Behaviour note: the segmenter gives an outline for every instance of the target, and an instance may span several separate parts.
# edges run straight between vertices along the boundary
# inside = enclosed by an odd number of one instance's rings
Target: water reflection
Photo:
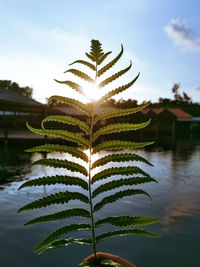
[[[159,221],[163,224],[163,227],[164,231],[175,232],[179,231],[184,222],[190,217],[196,215],[200,212],[200,208],[199,203],[200,198],[195,197],[197,196],[193,196],[189,195],[191,196],[185,196],[185,198],[177,201],[166,208],[164,217]]]
[[[166,144],[152,147],[147,150],[141,150],[137,153],[144,157],[156,167],[142,165],[143,170],[159,181],[159,184],[151,183],[139,186],[150,194],[153,200],[151,204],[145,197],[129,197],[119,201],[113,205],[109,205],[96,214],[96,219],[117,214],[118,213],[122,214],[154,216],[160,219],[160,223],[148,229],[161,234],[163,236],[158,240],[141,239],[134,237],[127,238],[125,242],[119,239],[107,241],[98,249],[118,254],[133,260],[142,266],[172,266],[165,262],[172,257],[175,262],[174,253],[181,256],[173,266],[191,266],[185,257],[190,250],[190,261],[194,261],[200,236],[198,231],[200,220],[200,196],[199,192],[200,184],[200,144],[199,139],[195,140],[178,141],[169,147]],[[13,145],[6,148],[0,146],[0,181],[3,189],[0,193],[0,203],[1,207],[0,212],[0,237],[5,240],[2,244],[0,251],[1,261],[2,266],[13,266],[8,264],[11,248],[13,261],[17,258],[21,266],[34,266],[43,267],[50,258],[52,262],[56,259],[55,267],[59,258],[59,266],[66,266],[66,252],[68,262],[70,267],[74,266],[75,258],[79,263],[82,258],[90,252],[84,248],[70,247],[63,251],[49,253],[36,258],[32,256],[33,247],[47,234],[55,228],[54,222],[51,224],[43,224],[24,229],[23,224],[33,218],[46,214],[63,210],[69,206],[61,205],[42,209],[16,215],[16,211],[22,206],[43,196],[59,191],[66,190],[66,187],[59,185],[43,187],[25,188],[19,191],[17,190],[22,183],[21,179],[33,179],[41,176],[62,174],[67,172],[63,169],[55,169],[50,167],[38,166],[30,166],[30,163],[43,157],[41,153],[24,153],[24,147],[14,146]],[[47,154],[47,158],[54,158],[71,160],[71,155],[60,153],[54,153],[52,154]],[[80,202],[74,202],[69,203],[70,208],[76,207],[80,207]],[[68,187],[67,190],[78,190],[82,190],[78,187]],[[104,152],[95,156],[100,158],[108,153]],[[66,222],[56,222],[56,228]],[[108,167],[117,166],[118,163],[113,163]],[[77,218],[70,220],[70,222],[78,222]],[[73,158],[74,161],[80,163],[80,159]],[[154,265],[159,260],[160,264]],[[85,162],[81,162],[85,166]],[[1,255],[4,250],[3,257]],[[143,254],[145,250],[145,258]],[[192,266],[198,266],[198,264]]]

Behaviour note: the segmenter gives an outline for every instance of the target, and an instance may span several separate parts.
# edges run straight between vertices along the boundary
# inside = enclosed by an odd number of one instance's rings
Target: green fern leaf
[[[87,61],[83,60],[77,60],[72,63],[68,65],[74,65],[72,64],[78,63],[82,64],[88,67],[94,71],[96,70],[96,67],[91,63]]]
[[[115,65],[122,55],[123,53],[123,47],[121,44],[121,50],[119,54],[110,62],[103,67],[98,71],[97,76],[99,77],[108,70]]]
[[[42,177],[32,180],[30,180],[24,183],[20,186],[18,190],[19,190],[25,187],[40,186],[48,185],[61,184],[72,186],[70,185],[76,185],[81,187],[85,190],[88,190],[88,184],[83,179],[76,177],[60,175],[55,175],[57,176],[52,176]]]
[[[64,191],[66,192],[61,192],[53,194],[50,195],[39,199],[28,204],[24,206],[18,210],[18,213],[24,211],[34,209],[36,209],[48,206],[55,204],[62,204],[67,203],[71,200],[79,200],[85,203],[89,203],[89,201],[88,197],[81,193],[76,192],[72,192]]]
[[[109,92],[98,100],[97,103],[97,105],[100,105],[107,100],[115,95],[116,95],[124,91],[130,87],[135,83],[138,78],[140,74],[139,72],[138,75],[129,83],[119,87]]]
[[[51,221],[59,220],[68,218],[73,217],[84,217],[88,218],[90,217],[90,213],[86,210],[82,208],[76,208],[74,209],[70,209],[63,211],[52,214],[47,215],[43,216],[41,216],[32,220],[31,220],[24,224],[26,226],[39,223],[43,223]]]
[[[97,61],[97,65],[99,65],[106,59],[108,55],[112,53],[111,51],[108,52],[102,55],[100,59]]]
[[[78,127],[83,130],[86,134],[89,134],[90,133],[90,129],[88,125],[84,122],[78,119],[74,118],[70,116],[64,115],[56,115],[52,116],[49,116],[43,119],[41,124],[43,129],[44,129],[44,123],[48,121],[54,121],[62,123],[66,123],[68,124],[80,126]]]
[[[108,223],[113,225],[116,226],[122,227],[125,226],[141,226],[146,225],[153,224],[159,221],[156,218],[140,216],[136,216],[132,217],[133,216],[122,216],[118,217],[114,216],[115,217],[109,217],[102,219],[98,220],[95,224],[95,226],[100,226],[100,225]]]
[[[42,248],[47,246],[61,236],[75,231],[84,230],[90,230],[91,228],[90,224],[73,224],[65,226],[59,228],[54,231],[49,235],[39,244],[35,250],[36,252]]]
[[[106,191],[112,190],[116,188],[118,188],[122,186],[130,186],[135,185],[152,182],[157,182],[156,180],[150,177],[134,177],[132,178],[115,180],[104,184],[100,186],[93,191],[92,196],[93,198],[102,193]]]
[[[70,81],[59,81],[55,79],[53,80],[57,82],[57,83],[64,84],[68,85],[70,87],[79,93],[85,96],[86,96],[83,90],[82,91],[82,87],[78,84]]]
[[[91,47],[90,53],[91,59],[97,63],[102,56],[104,55],[103,51],[101,47],[102,44],[97,40],[93,40],[91,41],[91,45],[90,49]]]
[[[65,73],[69,72],[79,77],[80,78],[84,79],[84,80],[89,82],[94,83],[94,81],[91,77],[84,73],[78,70],[74,69],[70,69],[64,72]]]
[[[69,141],[75,142],[82,146],[83,147],[88,147],[89,145],[89,141],[82,137],[70,132],[62,130],[54,130],[38,129],[31,127],[27,122],[27,128],[31,131],[37,134],[44,135],[53,136]]]
[[[88,58],[94,62],[95,62],[95,58],[88,53],[86,52],[85,54]]]
[[[88,156],[83,152],[77,149],[69,147],[63,145],[45,144],[46,145],[37,146],[33,148],[27,149],[24,151],[29,152],[63,152],[68,153],[74,157],[79,158],[85,161],[86,162],[88,162]]]
[[[55,241],[50,244],[49,245],[49,246],[44,247],[39,250],[35,251],[35,253],[39,255],[40,254],[50,249],[57,248],[63,248],[71,244],[89,245],[92,245],[92,240],[90,239],[86,239],[78,238],[76,239],[70,238],[66,239],[59,239]]]
[[[81,165],[77,163],[72,162],[67,160],[51,159],[40,159],[32,163],[32,165],[39,165],[52,167],[57,168],[65,168],[73,172],[79,172],[84,175],[87,176],[88,174],[87,169]]]
[[[105,233],[96,237],[96,241],[98,242],[109,238],[111,237],[120,236],[124,236],[132,234],[141,235],[152,237],[159,237],[159,235],[153,233],[142,229],[124,229],[120,230],[116,230],[111,232]]]
[[[129,190],[124,190],[116,193],[107,197],[104,198],[94,206],[94,212],[95,212],[101,209],[107,204],[109,204],[117,201],[117,200],[127,196],[138,195],[138,194],[141,195],[141,194],[145,195],[151,199],[150,195],[144,191],[139,189],[127,189]]]
[[[48,101],[48,103],[51,103],[51,101],[57,101],[61,103],[67,104],[71,106],[76,108],[85,113],[89,116],[91,116],[92,115],[91,110],[86,106],[88,105],[84,104],[81,102],[77,100],[70,98],[59,96],[58,96],[54,95],[56,96],[51,96]]]
[[[102,150],[107,150],[107,149],[111,150],[128,149],[132,148],[133,149],[142,148],[148,145],[151,145],[155,143],[153,142],[133,142],[117,140],[114,140],[110,141],[106,141],[94,147],[93,152],[94,153],[96,153]]]
[[[104,179],[113,175],[127,175],[125,176],[136,174],[141,174],[147,177],[149,177],[149,175],[140,168],[135,166],[126,166],[124,167],[115,167],[109,168],[99,172],[92,177],[92,184],[96,182],[97,181]]]
[[[140,111],[145,108],[150,104],[148,103],[146,104],[140,105],[137,107],[125,109],[115,109],[111,111],[102,113],[96,116],[94,120],[94,124],[96,124],[96,122],[102,119],[109,119],[114,117],[123,116],[129,115],[137,112]]]
[[[148,121],[141,123],[134,124],[128,123],[123,123],[111,124],[101,128],[94,133],[93,136],[92,141],[95,141],[99,136],[107,134],[115,133],[117,132],[138,130],[143,128],[150,124],[151,119],[148,120]]]
[[[116,73],[103,81],[97,86],[100,88],[101,88],[107,85],[115,80],[124,74],[129,70],[130,70],[131,66],[132,66],[132,62],[130,62],[130,65],[126,68]]]
[[[92,168],[94,168],[105,165],[106,164],[112,162],[122,162],[135,161],[139,161],[147,164],[151,166],[153,166],[152,164],[142,157],[138,155],[130,153],[125,153],[121,154],[115,154],[109,155],[99,159],[92,164]]]

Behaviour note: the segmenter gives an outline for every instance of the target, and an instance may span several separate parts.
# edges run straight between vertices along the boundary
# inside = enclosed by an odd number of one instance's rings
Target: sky
[[[133,65],[129,73],[120,78],[107,89],[113,89],[130,81],[140,72],[140,76],[136,83],[128,90],[118,95],[118,99],[122,98],[126,99],[130,98],[135,99],[140,103],[145,100],[157,101],[160,97],[173,99],[172,88],[175,83],[180,83],[180,94],[184,91],[190,96],[194,102],[200,102],[200,1],[196,0],[103,0],[50,0],[46,1],[36,0],[0,0],[0,80],[11,80],[22,86],[28,86],[33,88],[33,97],[38,101],[45,103],[47,98],[54,94],[80,99],[80,96],[65,85],[57,84],[54,79],[63,80],[71,80],[75,82],[81,82],[77,77],[63,72],[70,68],[68,64],[78,59],[87,59],[84,52],[89,52],[91,39],[100,40],[104,52],[113,51],[105,62],[106,64],[119,53],[122,43],[124,47],[124,55],[113,69],[105,73],[105,78],[117,71],[128,66],[132,59]],[[82,68],[79,63],[75,67],[90,74],[87,68]]]

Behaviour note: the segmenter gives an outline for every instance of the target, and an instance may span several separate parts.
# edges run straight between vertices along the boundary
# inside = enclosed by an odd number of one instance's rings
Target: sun
[[[102,93],[99,87],[97,87],[99,86],[93,83],[87,83],[87,85],[85,85],[83,90],[85,95],[91,100],[94,101],[96,101],[100,99],[102,95]]]

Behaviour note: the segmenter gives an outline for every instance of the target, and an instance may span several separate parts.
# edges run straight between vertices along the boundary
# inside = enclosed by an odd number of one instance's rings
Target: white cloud
[[[181,47],[185,50],[192,52],[200,52],[200,39],[193,36],[192,32],[188,27],[185,21],[178,19],[172,19],[164,28],[164,29],[168,36],[169,37],[172,39],[175,44],[176,45]]]

